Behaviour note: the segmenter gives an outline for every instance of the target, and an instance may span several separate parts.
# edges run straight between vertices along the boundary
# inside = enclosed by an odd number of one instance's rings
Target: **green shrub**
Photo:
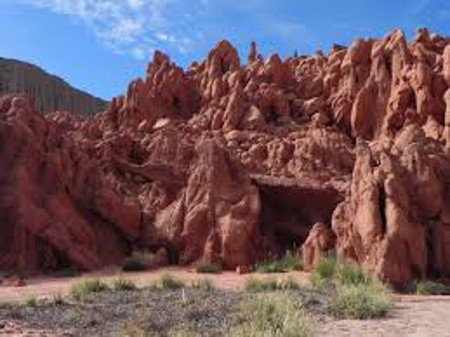
[[[109,290],[109,287],[103,282],[98,279],[87,279],[77,282],[71,287],[70,292],[71,295],[74,299],[79,300],[88,295],[92,293],[96,293],[105,291]]]
[[[281,260],[281,263],[286,271],[300,271],[304,269],[303,259],[300,253],[294,253],[288,250]]]
[[[443,284],[437,282],[429,281],[421,281],[416,284],[416,294],[421,295],[441,295],[449,293],[447,287]]]
[[[214,289],[214,285],[212,281],[210,279],[206,279],[206,278],[204,279],[196,280],[191,283],[191,287],[195,289],[199,289],[205,291],[210,291]]]
[[[280,294],[272,294],[269,296],[260,296],[252,300],[244,310],[249,318],[248,322],[241,325],[231,332],[231,337],[309,337],[313,335],[313,331],[302,309],[294,304],[290,298]]]
[[[303,270],[303,261],[301,255],[293,253],[288,250],[285,255],[278,259],[273,260],[259,263],[255,265],[254,270],[261,273],[281,273],[299,270]]]
[[[221,273],[223,269],[222,265],[215,263],[211,263],[205,262],[199,261],[201,262],[197,262],[195,266],[195,269],[197,273],[217,273],[215,274]]]
[[[267,279],[263,280],[252,278],[248,280],[247,281],[245,287],[246,291],[251,292],[261,292],[274,291],[278,289],[278,284],[276,280],[274,279]]]
[[[333,257],[325,257],[319,261],[318,265],[314,268],[310,274],[310,281],[311,285],[315,288],[319,288],[325,285],[327,282],[332,281],[333,277],[334,277],[337,266],[337,260]]]
[[[279,288],[283,290],[296,290],[300,288],[300,286],[298,282],[294,279],[291,277],[288,278],[283,280],[282,280],[280,284],[279,283]]]
[[[29,295],[25,300],[23,304],[23,306],[30,307],[37,307],[38,302],[35,296]]]
[[[133,272],[146,270],[154,258],[154,254],[150,252],[146,251],[136,251],[132,253],[132,256],[125,259],[122,265],[122,270],[128,272]]]
[[[361,267],[355,264],[345,263],[338,263],[335,268],[335,276],[336,280],[342,284],[348,285],[369,284],[373,281],[372,277],[364,271],[363,271]]]
[[[310,275],[310,282],[314,288],[319,288],[327,284],[332,283],[347,285],[369,284],[373,282],[373,278],[367,273],[361,269],[361,267],[353,263],[346,263],[338,262],[334,257],[327,257],[322,259]]]
[[[358,319],[377,318],[386,316],[391,306],[391,294],[380,282],[373,282],[368,284],[361,283],[359,284],[342,284],[337,287],[337,293],[332,297],[328,303],[328,309],[330,313],[336,317],[341,318]]]
[[[319,263],[315,269],[315,272],[319,274],[322,278],[329,278],[333,277],[334,274],[336,269],[337,263],[336,259],[333,257],[324,257]]]
[[[169,290],[180,289],[185,287],[185,285],[183,281],[169,274],[163,274],[159,279],[154,282],[150,284],[150,289]]]
[[[127,279],[120,279],[122,278],[114,280],[113,285],[113,289],[117,291],[131,291],[136,290],[136,285],[131,280]]]

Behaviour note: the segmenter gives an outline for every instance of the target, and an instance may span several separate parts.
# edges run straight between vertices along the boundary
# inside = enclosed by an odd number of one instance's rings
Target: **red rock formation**
[[[0,108],[0,267],[36,270],[74,265],[83,269],[93,269],[120,261],[137,246],[157,251],[165,248],[169,262],[190,263],[199,259],[221,263],[228,268],[246,266],[267,255],[302,246],[311,266],[325,248],[324,238],[334,231],[336,251],[339,257],[353,260],[384,279],[396,284],[422,277],[449,276],[450,272],[450,167],[449,163],[450,115],[450,40],[421,29],[410,44],[399,29],[378,40],[357,40],[349,48],[334,46],[329,53],[281,59],[277,54],[264,59],[258,53],[256,44],[251,45],[247,64],[241,65],[236,49],[226,41],[220,42],[202,62],[193,63],[185,72],[158,51],[149,66],[146,77],[132,82],[125,96],[114,99],[109,109],[89,119],[78,119],[65,112],[44,116],[36,112],[25,97],[10,97],[2,99]]]
[[[155,221],[155,226],[158,233],[153,237],[154,245],[161,241],[167,241],[172,249],[178,251],[180,263],[189,263],[200,259],[220,263],[229,268],[234,268],[239,265],[243,265],[257,257],[259,236],[258,219],[260,212],[260,202],[258,190],[251,182],[250,178],[241,165],[223,148],[213,139],[206,139],[200,138],[196,145],[197,158],[186,186],[175,201],[159,213]]]
[[[312,228],[309,233],[308,237],[305,241],[302,246],[302,252],[305,270],[309,271],[318,265],[321,259],[323,258],[332,250],[334,242],[333,234],[330,228],[326,224],[322,223],[316,223]]]

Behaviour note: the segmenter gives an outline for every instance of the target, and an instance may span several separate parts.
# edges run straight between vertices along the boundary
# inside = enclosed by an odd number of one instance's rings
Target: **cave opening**
[[[318,222],[322,222],[331,227],[331,219],[333,211],[336,207],[343,199],[339,192],[331,188],[325,188],[318,185],[307,183],[300,183],[297,181],[292,181],[282,184],[270,181],[258,181],[257,184],[259,188],[262,208],[261,223],[261,232],[272,244],[271,253],[278,255],[283,254],[287,251],[297,251],[303,244],[307,238],[312,227]]]
[[[179,265],[180,261],[180,259],[179,252],[171,247],[170,246],[167,250],[167,254],[169,265]]]

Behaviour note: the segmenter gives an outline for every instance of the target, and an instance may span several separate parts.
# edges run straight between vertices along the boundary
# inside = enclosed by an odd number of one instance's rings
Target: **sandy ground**
[[[316,337],[357,337],[361,336],[370,337],[450,337],[450,296],[436,296],[432,297],[420,296],[396,296],[394,306],[388,317],[384,319],[359,321],[355,320],[336,320],[329,318],[316,323]],[[0,287],[0,302],[20,302],[30,296],[34,296],[38,298],[51,297],[58,294],[65,295],[69,292],[71,285],[84,277],[98,277],[108,282],[121,277],[133,280],[140,287],[144,287],[164,273],[169,273],[188,282],[201,278],[207,277],[212,280],[217,288],[229,290],[241,290],[249,278],[265,278],[270,277],[277,278],[294,277],[302,283],[307,284],[307,273],[299,272],[280,274],[256,274],[238,275],[232,272],[226,272],[215,275],[198,274],[193,270],[171,268],[158,271],[137,273],[125,273],[91,274],[73,278],[37,278],[29,281],[26,287]],[[33,335],[28,332],[12,333],[18,329],[8,329],[8,326],[0,327],[0,337],[7,336],[53,336],[42,332]]]
[[[357,337],[361,336],[368,337],[450,337],[450,319],[448,318],[450,313],[450,296],[421,297],[417,296],[397,296],[392,310],[387,318],[378,320],[365,320],[361,321],[355,320],[330,320],[321,325],[317,325],[317,337]]]
[[[220,274],[198,274],[192,269],[167,268],[159,270],[148,272],[125,273],[121,272],[107,273],[93,273],[77,277],[65,278],[35,278],[27,281],[26,287],[12,287],[0,286],[0,302],[20,302],[31,296],[38,298],[51,298],[56,294],[67,295],[72,285],[78,281],[88,277],[96,277],[110,283],[115,279],[120,278],[124,278],[132,280],[138,287],[144,287],[148,285],[163,274],[167,273],[183,280],[187,283],[194,281],[194,280],[207,278],[212,280],[216,288],[227,290],[242,290],[246,282],[249,278],[273,278],[280,279],[290,277],[297,279],[302,284],[306,284],[308,274],[304,272],[300,272],[265,274],[254,273],[250,274],[239,275],[234,272],[224,272]]]

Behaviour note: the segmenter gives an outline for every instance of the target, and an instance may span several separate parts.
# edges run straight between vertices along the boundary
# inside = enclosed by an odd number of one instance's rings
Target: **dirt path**
[[[97,277],[108,283],[112,283],[114,279],[121,278],[131,279],[138,287],[143,287],[147,286],[153,281],[165,273],[168,273],[188,283],[198,279],[208,278],[212,280],[216,288],[227,290],[242,290],[246,282],[250,278],[273,278],[280,279],[290,277],[294,277],[301,283],[307,284],[307,273],[301,272],[296,272],[276,274],[260,274],[256,273],[241,275],[231,272],[224,272],[220,274],[198,274],[192,269],[166,268],[160,270],[147,272],[129,273],[118,272],[114,273],[99,273],[87,274],[82,276],[69,278],[37,278],[28,280],[26,287],[12,287],[0,286],[0,302],[20,302],[31,296],[38,298],[50,298],[57,294],[66,295],[69,293],[72,284],[86,277]]]
[[[357,337],[361,336],[368,337],[450,337],[450,320],[448,319],[450,311],[450,296],[428,297],[402,296],[397,297],[393,309],[387,318],[378,320],[366,320],[362,321],[352,320],[329,321],[318,325],[317,337]]]

